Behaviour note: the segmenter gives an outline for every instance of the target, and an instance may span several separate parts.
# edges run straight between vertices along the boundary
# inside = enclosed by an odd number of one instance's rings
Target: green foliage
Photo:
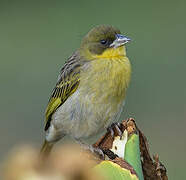
[[[97,171],[102,175],[103,175],[103,178],[104,176],[106,180],[139,180],[137,176],[135,174],[131,174],[130,170],[122,168],[118,165],[110,161],[103,161],[103,162],[96,166],[95,169]]]
[[[143,175],[141,163],[140,157],[139,140],[139,135],[133,134],[128,140],[125,147],[125,152],[124,159],[133,167],[137,174],[139,178],[139,180],[144,180]]]

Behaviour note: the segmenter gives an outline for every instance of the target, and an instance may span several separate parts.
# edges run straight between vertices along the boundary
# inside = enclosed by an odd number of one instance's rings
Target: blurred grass
[[[1,116],[0,137],[0,160],[7,151],[16,144],[24,142],[33,142],[40,145],[43,134],[43,121],[45,108],[52,89],[55,83],[59,71],[64,62],[79,45],[82,38],[93,26],[100,24],[110,24],[120,28],[123,33],[129,36],[133,40],[128,46],[128,56],[131,60],[133,69],[132,80],[128,93],[125,109],[121,119],[130,116],[135,117],[139,126],[144,132],[151,143],[150,146],[153,151],[159,153],[161,159],[164,163],[168,170],[169,179],[180,179],[184,177],[184,172],[186,145],[185,137],[186,117],[186,85],[185,81],[186,57],[186,51],[185,46],[186,38],[185,34],[186,24],[186,1],[182,0],[175,1],[171,0],[158,1],[150,1],[146,0],[140,1],[100,1],[96,0],[92,1],[69,1],[65,0],[61,1],[57,0],[51,1],[2,1],[0,3],[0,80],[1,84],[0,89],[0,112]]]

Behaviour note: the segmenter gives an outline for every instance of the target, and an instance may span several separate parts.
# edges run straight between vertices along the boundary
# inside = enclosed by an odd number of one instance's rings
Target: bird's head
[[[84,37],[82,41],[80,50],[82,55],[84,55],[86,58],[91,60],[92,59],[98,58],[103,59],[111,59],[118,58],[121,56],[126,56],[125,45],[125,44],[129,42],[130,40],[129,38],[123,35],[121,35],[120,31],[116,28],[115,28],[111,26],[101,25],[99,26],[98,26],[89,31],[88,34]]]

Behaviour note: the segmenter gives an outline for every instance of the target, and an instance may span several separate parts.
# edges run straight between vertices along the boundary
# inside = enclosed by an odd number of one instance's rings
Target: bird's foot
[[[118,123],[112,123],[110,127],[107,128],[107,131],[110,132],[112,137],[114,138],[115,134],[121,137],[120,138],[121,140],[122,136],[123,133],[121,129],[122,125],[122,124],[117,122]]]
[[[89,148],[90,151],[98,156],[101,160],[105,160],[105,155],[102,149],[97,147],[92,147],[94,146],[90,145]]]
[[[87,150],[93,153],[99,157],[100,159],[104,160],[105,158],[105,156],[103,150],[101,148],[95,147],[91,145],[89,145],[85,143],[78,139],[76,139],[76,141],[79,145],[80,144],[81,147],[85,150]]]

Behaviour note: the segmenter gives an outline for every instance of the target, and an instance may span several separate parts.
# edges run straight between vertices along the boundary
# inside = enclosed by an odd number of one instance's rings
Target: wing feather
[[[46,109],[45,118],[45,131],[49,128],[51,120],[51,118],[53,114],[68,98],[70,96],[75,92],[79,84],[80,80],[80,70],[81,64],[80,57],[78,53],[79,52],[75,52],[68,60],[63,67],[60,72],[57,83],[55,87],[49,100],[48,105]]]

